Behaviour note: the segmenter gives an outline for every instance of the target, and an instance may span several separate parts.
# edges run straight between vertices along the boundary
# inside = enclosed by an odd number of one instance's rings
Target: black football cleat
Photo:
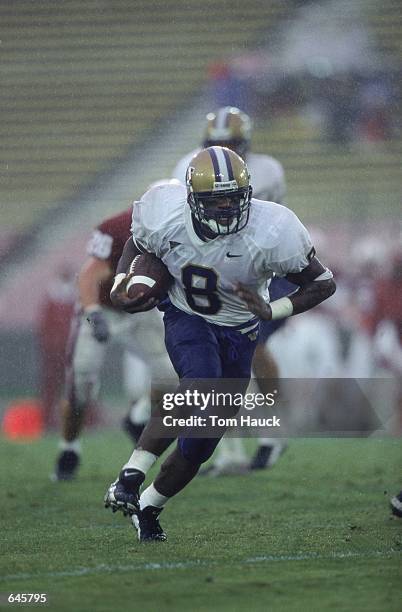
[[[74,479],[80,463],[80,458],[79,454],[72,450],[63,450],[59,455],[56,464],[55,471],[51,478],[55,481],[69,481]]]
[[[167,535],[163,530],[159,522],[159,516],[163,508],[159,508],[152,506],[148,506],[132,516],[132,522],[137,531],[139,541],[143,542],[162,541],[167,541]]]
[[[251,470],[257,470],[268,469],[272,467],[278,460],[287,447],[287,443],[280,440],[276,440],[271,443],[264,445],[260,445],[257,449],[254,456],[251,461],[249,468]]]
[[[133,424],[128,415],[122,420],[122,428],[128,435],[134,444],[138,444],[137,443],[140,437],[144,428],[145,428],[145,424]]]
[[[399,494],[393,497],[390,501],[391,510],[394,515],[398,517],[402,518],[402,489]]]
[[[111,507],[112,511],[115,512],[119,510],[123,512],[124,516],[132,515],[138,512],[139,508],[139,496],[140,488],[145,478],[145,474],[137,469],[125,468],[120,472],[118,480],[111,484],[104,498],[105,508]]]

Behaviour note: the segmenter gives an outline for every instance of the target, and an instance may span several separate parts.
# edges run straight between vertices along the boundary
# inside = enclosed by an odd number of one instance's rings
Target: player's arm
[[[127,294],[127,284],[134,274],[130,272],[130,266],[136,256],[146,252],[141,246],[141,249],[131,236],[126,242],[116,269],[116,274],[110,296],[112,304],[116,307],[130,313],[140,312],[155,304],[156,300],[152,299],[148,300],[145,304],[141,302],[143,293],[135,299],[130,299]]]
[[[314,256],[308,266],[300,272],[290,273],[286,275],[287,280],[300,287],[297,291],[289,296],[281,298],[268,305],[258,293],[238,283],[237,292],[240,298],[246,302],[248,309],[259,317],[264,320],[274,320],[284,318],[304,312],[311,309],[330,297],[336,291],[336,286],[330,271],[322,265],[320,261]]]
[[[109,261],[98,258],[99,257],[90,256],[83,266],[79,274],[78,281],[80,303],[86,318],[91,325],[93,336],[100,342],[104,342],[108,340],[109,336],[109,331],[107,322],[103,314],[99,301],[100,286],[102,282],[110,278],[112,274],[112,270]]]
[[[131,263],[136,256],[146,251],[140,250],[137,244],[135,244],[131,235],[127,240],[125,244],[120,258],[116,270],[116,276],[119,274],[128,274]]]
[[[308,266],[300,272],[296,273],[290,273],[286,275],[287,280],[298,286],[299,290],[292,294],[288,298],[292,305],[292,314],[300,314],[316,306],[327,299],[335,293],[336,289],[336,285],[331,271],[322,265],[320,261],[314,256]],[[273,312],[272,306],[271,311]]]
[[[112,270],[108,260],[104,260],[91,256],[88,259],[83,266],[79,274],[78,282],[80,301],[82,308],[86,309],[92,306],[99,306],[99,291],[101,283],[110,278],[112,274]]]

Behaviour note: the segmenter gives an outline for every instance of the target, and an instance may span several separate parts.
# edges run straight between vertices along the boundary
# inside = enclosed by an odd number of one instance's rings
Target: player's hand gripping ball
[[[113,303],[126,311],[131,313],[138,312],[143,312],[152,309],[165,297],[173,279],[164,263],[153,254],[145,253],[136,256],[130,265],[129,272],[123,280],[116,286],[112,289],[111,298]]]

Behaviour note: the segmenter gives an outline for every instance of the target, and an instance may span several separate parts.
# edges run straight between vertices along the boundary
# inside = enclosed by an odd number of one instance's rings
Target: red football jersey
[[[89,255],[109,262],[112,269],[112,273],[109,279],[101,284],[99,299],[101,305],[114,308],[110,300],[110,292],[112,288],[114,275],[124,246],[131,233],[132,206],[130,208],[118,214],[103,221],[94,231],[88,244],[87,251]]]
[[[376,288],[376,296],[375,309],[373,315],[375,327],[381,320],[388,320],[394,323],[399,334],[402,343],[402,279],[383,279],[378,281]]]

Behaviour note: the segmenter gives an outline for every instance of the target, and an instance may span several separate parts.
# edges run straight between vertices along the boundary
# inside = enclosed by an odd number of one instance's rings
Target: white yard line
[[[0,582],[37,579],[72,577],[77,577],[91,575],[99,575],[120,572],[163,570],[190,569],[196,567],[216,567],[220,565],[219,561],[197,560],[193,561],[161,562],[153,562],[125,565],[113,565],[103,564],[92,567],[80,567],[75,569],[60,571],[37,573],[22,573],[4,576],[0,577]],[[334,553],[328,555],[316,553],[308,553],[296,555],[265,555],[230,561],[229,565],[233,566],[272,562],[312,561],[317,560],[341,560],[353,558],[370,558],[394,556],[402,556],[402,551],[391,550],[389,551],[370,551],[363,553],[356,552]]]

